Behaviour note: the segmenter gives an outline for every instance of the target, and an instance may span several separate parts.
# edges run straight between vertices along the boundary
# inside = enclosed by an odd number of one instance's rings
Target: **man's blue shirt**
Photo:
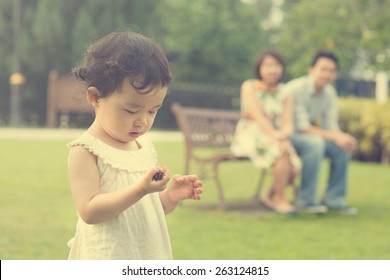
[[[332,85],[326,85],[321,92],[316,92],[314,85],[314,80],[309,76],[305,76],[289,81],[283,90],[286,90],[293,95],[294,105],[294,113],[295,131],[299,132],[308,128],[311,126],[317,126],[327,130],[335,129],[339,129],[338,120],[337,93],[335,89]]]

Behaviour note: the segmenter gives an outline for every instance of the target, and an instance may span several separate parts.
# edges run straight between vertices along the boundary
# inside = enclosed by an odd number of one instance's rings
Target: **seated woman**
[[[269,51],[262,54],[258,59],[255,70],[256,79],[251,79],[244,81],[241,87],[241,107],[242,117],[237,126],[235,136],[231,146],[231,150],[235,155],[249,157],[254,165],[258,168],[273,168],[273,183],[270,189],[262,198],[262,202],[266,207],[279,213],[292,213],[295,211],[294,206],[286,199],[285,190],[288,185],[300,171],[301,163],[288,137],[293,131],[293,114],[292,99],[287,93],[283,91],[280,82],[283,77],[285,69],[285,65],[281,57],[277,52]]]

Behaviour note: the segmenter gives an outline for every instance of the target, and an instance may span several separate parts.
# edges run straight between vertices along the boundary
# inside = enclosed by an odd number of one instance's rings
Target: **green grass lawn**
[[[167,217],[175,259],[200,259],[204,260],[217,259],[340,259],[390,259],[390,166],[353,162],[350,168],[350,186],[349,203],[359,208],[359,214],[353,217],[343,216],[332,213],[322,216],[303,215],[293,216],[285,216],[266,212],[260,207],[243,211],[233,211],[221,212],[211,206],[217,204],[217,196],[214,184],[209,181],[204,181],[204,194],[201,202],[186,201],[174,212]],[[66,259],[68,253],[67,242],[73,235],[76,222],[76,215],[69,191],[66,168],[67,160],[66,141],[8,140],[1,139],[0,175],[0,259]],[[258,177],[258,173],[249,162],[225,163],[221,169],[226,190],[227,201],[234,202],[249,200],[254,190]],[[172,174],[183,172],[183,147],[181,143],[165,142],[157,142],[156,146],[161,164],[169,167]],[[323,162],[322,182],[326,180],[327,161]]]

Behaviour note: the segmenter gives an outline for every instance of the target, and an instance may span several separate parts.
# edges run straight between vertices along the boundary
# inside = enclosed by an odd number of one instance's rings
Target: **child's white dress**
[[[113,219],[109,221],[93,225],[88,225],[79,217],[74,238],[69,242],[70,250],[68,259],[120,259],[124,260],[131,259],[141,260],[146,259],[172,259],[172,254],[170,240],[163,209],[158,193],[153,193],[146,196]],[[97,157],[97,163],[100,174],[101,188],[102,192],[112,192],[124,187],[135,184],[152,168],[157,164],[157,154],[152,143],[145,136],[137,140],[143,147],[136,151],[123,151],[110,146],[93,136],[89,132],[85,132],[82,136],[67,145],[69,147],[82,146]]]

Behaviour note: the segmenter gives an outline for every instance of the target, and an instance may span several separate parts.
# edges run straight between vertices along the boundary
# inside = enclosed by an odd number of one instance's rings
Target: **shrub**
[[[355,136],[359,142],[358,149],[354,155],[355,159],[366,161],[376,161],[384,163],[390,163],[390,119],[388,115],[390,108],[390,103],[380,104],[373,99],[351,98],[339,98],[339,121],[341,129]]]

